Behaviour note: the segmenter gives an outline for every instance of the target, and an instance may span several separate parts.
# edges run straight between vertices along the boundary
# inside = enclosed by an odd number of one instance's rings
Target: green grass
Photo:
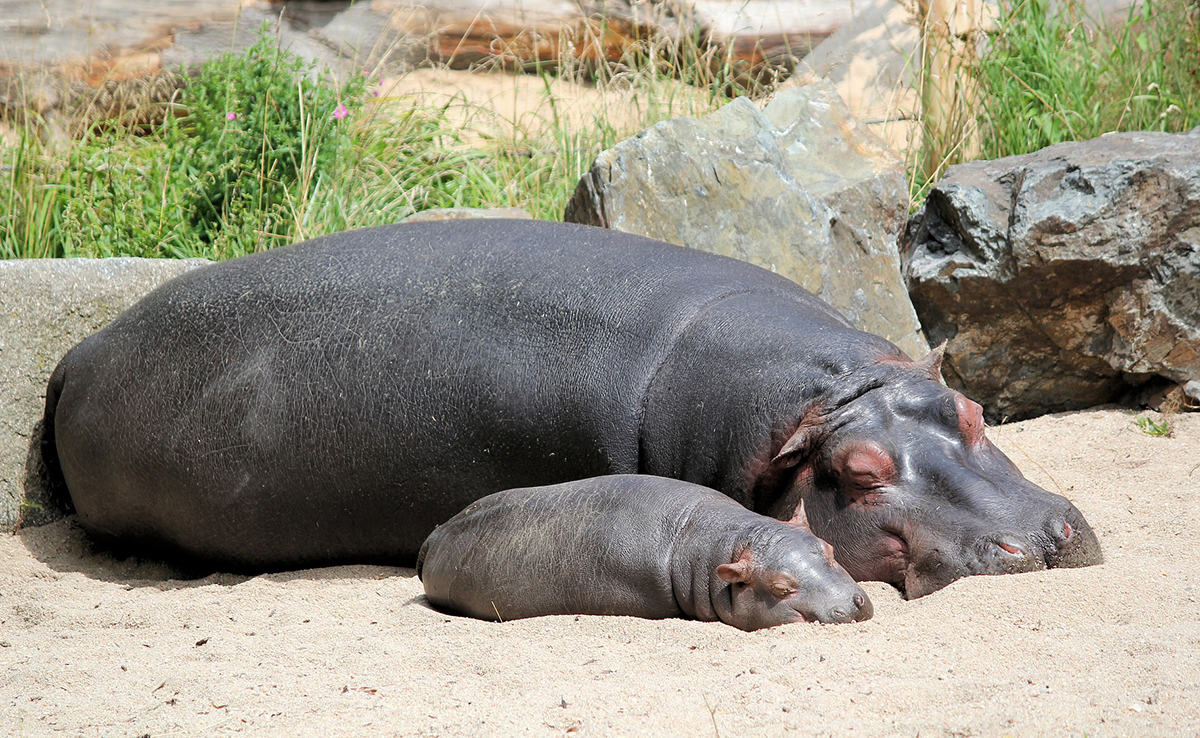
[[[1136,424],[1146,435],[1161,437],[1171,437],[1173,430],[1168,419],[1164,419],[1157,422],[1146,416],[1140,415],[1133,418]]]
[[[8,185],[0,196],[0,257],[128,256],[228,258],[336,231],[394,222],[420,210],[444,207],[520,207],[541,219],[559,219],[577,181],[599,152],[654,122],[682,114],[708,112],[726,101],[724,92],[685,98],[674,91],[679,70],[667,69],[657,55],[644,54],[606,70],[557,67],[555,77],[574,79],[588,75],[596,86],[624,93],[622,111],[600,109],[585,126],[571,125],[559,115],[550,72],[543,72],[542,127],[515,130],[472,146],[463,141],[471,131],[450,123],[450,106],[423,107],[404,100],[367,96],[364,75],[340,83],[279,48],[265,29],[256,44],[245,51],[216,58],[199,69],[176,98],[150,112],[155,124],[142,136],[118,120],[95,124],[67,147],[43,143],[38,120],[25,121],[15,146],[0,147],[0,172]],[[707,65],[697,69],[711,90],[734,89]],[[615,118],[627,119],[630,106],[636,114],[634,128],[622,131]]]
[[[979,67],[983,88],[984,158],[992,158],[1035,151],[1055,143],[1093,138],[1107,132],[1144,130],[1182,132],[1200,125],[1200,29],[1197,25],[1197,6],[1187,0],[1146,0],[1115,27],[1099,27],[1085,22],[1081,0],[1062,0],[1060,12],[1050,13],[1050,0],[1004,0],[998,29]]]
[[[1143,0],[1126,15],[1103,24],[1085,15],[1083,0],[1000,0],[998,20],[984,44],[978,67],[981,158],[990,159],[1033,152],[1055,143],[1090,139],[1109,132],[1145,130],[1183,132],[1200,125],[1200,5],[1193,0]],[[917,165],[921,157],[909,157],[910,191],[916,208],[932,184]],[[920,150],[956,151],[954,147],[932,138],[927,130]],[[951,143],[962,139],[960,130],[947,133]],[[938,170],[957,162],[956,158],[942,163]]]
[[[227,258],[340,230],[394,222],[420,210],[442,207],[519,207],[542,219],[559,219],[577,181],[600,151],[663,119],[712,111],[746,89],[744,73],[698,39],[647,41],[618,62],[596,67],[566,63],[543,69],[538,125],[520,124],[501,135],[486,136],[457,120],[468,101],[452,101],[436,107],[369,95],[364,75],[339,81],[280,50],[265,29],[257,43],[245,51],[217,58],[192,73],[178,96],[120,120],[95,123],[67,143],[45,139],[46,126],[34,115],[18,121],[15,141],[0,146],[0,258],[133,255],[138,256]],[[999,24],[979,65],[984,155],[989,158],[1029,152],[1054,143],[1123,130],[1184,131],[1200,124],[1200,11],[1191,0],[1147,0],[1116,26],[1098,29],[1084,21],[1080,0],[1063,0],[1051,15],[1048,0],[1003,0]],[[553,88],[564,80],[581,81],[620,96],[582,123],[563,113]],[[917,199],[929,185],[913,169],[911,189]]]

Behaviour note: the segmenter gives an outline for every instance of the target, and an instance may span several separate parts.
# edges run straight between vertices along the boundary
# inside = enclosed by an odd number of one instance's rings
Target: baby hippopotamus
[[[651,618],[686,617],[706,621],[719,620],[747,631],[800,621],[836,623],[866,620],[874,611],[865,593],[834,559],[832,548],[810,532],[802,511],[788,523],[756,514],[715,490],[678,480],[642,475],[612,475],[549,486],[502,491],[477,500],[431,533],[420,549],[416,567],[429,601],[437,607],[483,619],[506,620],[556,614],[609,614]]]

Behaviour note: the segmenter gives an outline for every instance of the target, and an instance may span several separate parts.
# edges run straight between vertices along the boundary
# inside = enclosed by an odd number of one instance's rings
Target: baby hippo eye
[[[778,599],[784,599],[796,593],[796,588],[781,582],[776,582],[771,587],[772,592]]]

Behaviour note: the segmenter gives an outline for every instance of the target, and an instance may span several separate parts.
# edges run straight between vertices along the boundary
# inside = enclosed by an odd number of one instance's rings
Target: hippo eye
[[[856,492],[867,492],[889,486],[895,483],[896,472],[894,463],[888,453],[877,444],[870,442],[863,442],[847,450],[841,457],[838,463],[841,478],[846,492],[857,498]]]

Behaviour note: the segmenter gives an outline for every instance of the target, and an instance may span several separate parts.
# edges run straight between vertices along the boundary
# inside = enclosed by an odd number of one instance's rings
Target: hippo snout
[[[1046,566],[1053,568],[1071,568],[1087,566],[1102,563],[1103,557],[1098,538],[1079,510],[1071,505],[1063,515],[1053,517],[1048,527],[1053,546],[1046,556]]]
[[[1043,569],[1047,566],[1042,551],[1012,534],[1002,534],[987,542],[984,548],[984,553],[981,557],[985,573],[997,574],[1004,573],[1019,573]]]
[[[821,622],[834,623],[841,623],[860,622],[870,619],[873,615],[873,605],[863,592],[858,592],[853,595],[849,604],[845,604],[832,608],[826,617],[820,618]]]

